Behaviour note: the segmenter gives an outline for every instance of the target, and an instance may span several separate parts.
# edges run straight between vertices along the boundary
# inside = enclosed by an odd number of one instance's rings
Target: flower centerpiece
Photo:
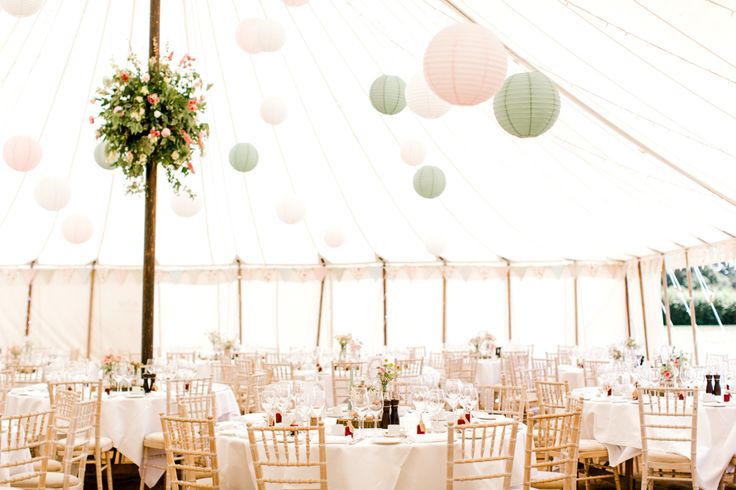
[[[400,372],[400,367],[393,362],[391,362],[387,359],[384,359],[383,363],[377,368],[377,374],[378,380],[380,384],[385,398],[387,393],[389,384],[397,378]]]
[[[353,338],[349,344],[350,354],[353,359],[359,359],[360,357],[360,353],[363,345],[361,341]]]
[[[18,345],[12,345],[8,348],[8,352],[10,356],[10,360],[14,363],[17,364],[20,360],[21,355],[23,351],[22,347]]]
[[[609,352],[610,356],[613,361],[619,361],[623,360],[623,353],[621,349],[620,349],[618,345],[613,345],[609,348]]]
[[[122,356],[114,354],[107,354],[102,358],[101,362],[101,366],[102,376],[108,386],[112,386],[112,375],[116,365],[123,360]]]
[[[638,350],[639,346],[638,342],[633,338],[632,337],[628,337],[625,342],[625,348],[634,351]]]
[[[469,344],[473,347],[475,353],[488,353],[494,350],[495,337],[491,333],[487,332],[482,332],[473,337],[469,340]]]
[[[213,351],[219,352],[222,351],[226,357],[230,357],[235,346],[235,341],[232,339],[227,339],[223,338],[219,331],[214,330],[209,332],[208,332],[207,336],[212,346]]]
[[[660,362],[660,383],[667,385],[671,385],[675,383],[676,379],[687,369],[689,361],[686,354],[681,351],[677,352],[673,349],[669,356],[662,358]]]
[[[177,194],[183,189],[192,197],[192,191],[182,184],[182,178],[195,171],[191,160],[196,149],[204,155],[205,146],[204,142],[209,133],[209,127],[202,120],[206,106],[204,94],[212,85],[205,86],[194,66],[195,59],[186,53],[175,66],[171,64],[175,53],[171,52],[156,62],[152,59],[145,70],[134,54],[129,54],[127,67],[121,67],[113,64],[113,77],[106,77],[91,102],[100,104],[99,118],[104,121],[96,132],[96,137],[104,140],[106,158],[111,161],[110,166],[122,169],[127,181],[127,192],[138,193],[145,191],[145,162],[152,161],[164,168],[169,182]],[[95,124],[95,118],[90,116],[90,123]]]
[[[341,335],[337,335],[335,338],[338,343],[340,348],[339,359],[344,360],[347,354],[347,348],[348,344],[352,341],[352,334],[343,334]]]

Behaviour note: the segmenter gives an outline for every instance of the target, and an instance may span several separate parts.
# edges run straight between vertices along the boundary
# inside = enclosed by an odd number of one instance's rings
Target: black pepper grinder
[[[390,412],[391,408],[391,404],[390,400],[384,400],[383,405],[383,409],[381,421],[380,425],[381,429],[388,429],[388,426],[391,422],[390,418],[392,417]]]
[[[399,409],[398,405],[400,400],[392,399],[390,403],[390,425],[400,425],[399,414]]]
[[[712,383],[713,375],[709,374],[706,374],[706,382],[707,380],[706,387],[706,394],[713,394],[713,385]]]
[[[713,395],[717,396],[721,396],[722,392],[721,393],[720,378],[720,374],[716,374],[714,375],[713,376],[714,382],[713,391]]]

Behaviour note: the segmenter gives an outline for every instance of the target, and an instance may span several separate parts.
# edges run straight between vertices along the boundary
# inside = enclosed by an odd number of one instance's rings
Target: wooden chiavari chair
[[[367,369],[367,363],[363,362],[343,361],[334,361],[331,366],[332,387],[333,393],[333,400],[337,406],[345,400],[349,399],[350,395],[350,389],[351,381],[355,382],[359,379],[365,377]]]
[[[528,422],[523,489],[528,490],[535,488],[558,488],[564,490],[576,490],[579,431],[581,416],[581,411],[574,411],[551,414],[546,414],[528,417]]]
[[[103,384],[102,380],[94,381],[48,382],[49,398],[51,405],[55,405],[58,393],[68,391],[76,393],[80,401],[94,401],[95,407],[94,433],[88,444],[92,454],[95,467],[96,482],[98,490],[103,490],[102,474],[106,473],[107,488],[111,490],[113,486],[112,460],[113,441],[108,437],[102,436],[100,432],[101,411]]]
[[[502,490],[509,490],[510,487],[519,421],[514,421],[487,423],[475,423],[458,426],[451,420],[448,424],[447,439],[447,490],[455,489],[455,482],[472,482],[476,481],[502,479]],[[469,464],[479,465],[483,468],[483,472],[479,474],[475,472],[467,474],[456,474],[456,467]],[[460,431],[459,437],[455,434],[456,429]],[[459,445],[455,446],[457,436]]]
[[[242,375],[238,375],[237,383],[233,390],[237,400],[241,413],[250,413],[258,410],[259,405],[258,394],[258,388],[266,385],[266,373],[257,373],[259,374]]]
[[[263,368],[266,374],[268,384],[270,384],[282,381],[290,381],[294,379],[294,366],[288,362],[273,363],[263,362]]]
[[[422,374],[423,368],[423,364],[424,360],[422,356],[422,358],[405,359],[401,360],[396,360],[395,363],[399,371],[397,379],[417,378]]]
[[[15,365],[11,366],[14,378],[14,386],[20,386],[46,383],[46,373],[44,367],[40,365],[23,364],[25,365]]]
[[[584,360],[583,365],[585,381],[585,386],[595,387],[601,385],[599,376],[602,369],[609,364],[609,361],[599,360]]]
[[[728,364],[728,354],[722,354],[706,353],[705,362],[705,366],[715,366],[720,368],[724,364]]]
[[[557,349],[557,356],[559,364],[568,365],[575,365],[577,360],[573,357],[577,346],[559,345]]]
[[[728,467],[724,470],[719,487],[719,490],[725,490],[727,481],[729,474],[728,472],[729,468],[736,468],[736,455],[734,455],[729,463]],[[736,484],[736,469],[730,474],[731,480],[731,484]]]
[[[409,355],[409,359],[424,359],[426,356],[426,346],[413,346],[407,348]]]
[[[532,367],[538,374],[538,379],[544,381],[559,381],[559,372],[557,360],[556,358],[551,358],[548,357],[544,358],[533,358],[531,361]]]
[[[569,394],[569,386],[567,381],[560,382],[548,381],[536,381],[535,385],[536,389],[536,396],[540,414],[547,414],[561,412],[567,410],[567,398]]]
[[[255,374],[257,365],[257,358],[253,357],[237,357],[234,362],[238,376],[247,375],[251,375]]]
[[[6,416],[0,417],[0,426],[4,431],[0,438],[0,485],[17,486],[40,489],[47,488],[47,471],[49,457],[53,449],[54,433],[54,407],[51,410],[14,416]],[[27,452],[28,457],[18,457],[18,455]]]
[[[469,383],[474,384],[476,381],[477,367],[479,358],[477,354],[472,354],[462,358],[462,364],[461,373],[459,379],[464,383]]]
[[[166,357],[167,363],[182,361],[193,364],[196,362],[197,355],[196,351],[182,351],[180,352],[167,352]]]
[[[204,419],[209,417],[216,418],[217,411],[216,408],[216,397],[214,393],[200,395],[188,395],[182,396],[177,399],[177,404],[178,408],[177,413],[180,417],[196,419]]]
[[[213,382],[227,385],[233,387],[237,381],[238,371],[238,366],[229,361],[219,361],[211,364]]]
[[[431,352],[428,357],[427,364],[429,366],[440,371],[444,370],[444,359],[442,353],[435,352]]]
[[[284,427],[254,427],[249,423],[247,424],[249,443],[258,490],[266,490],[268,484],[274,483],[278,484],[297,485],[317,485],[320,490],[328,490],[324,424],[321,422],[316,426]],[[301,476],[306,468],[318,468],[318,475],[313,478],[290,476],[289,470],[297,470]],[[313,432],[317,432],[317,458],[314,458],[313,443]]]
[[[83,487],[85,473],[90,445],[95,436],[95,423],[97,412],[97,403],[95,399],[82,400],[80,394],[74,391],[62,390],[56,392],[54,421],[55,437],[55,449],[54,453],[61,464],[61,472],[47,472],[46,483],[47,488],[62,488],[66,490],[72,489],[77,490]]]
[[[164,438],[164,449],[166,453],[166,470],[167,488],[172,490],[187,489],[219,489],[219,471],[215,435],[215,422],[213,417],[199,418],[190,418],[161,415]]]
[[[288,356],[285,354],[277,352],[264,352],[262,355],[262,360],[264,364],[280,364],[289,362]]]
[[[5,413],[5,406],[7,398],[8,393],[14,386],[14,372],[10,369],[5,370],[0,370],[0,417]]]
[[[479,386],[478,389],[480,409],[492,414],[502,415],[515,421],[522,422],[526,408],[526,390],[522,387],[498,385],[492,385],[488,386]]]
[[[639,412],[642,442],[642,488],[650,488],[654,481],[690,481],[693,489],[697,490],[697,473],[696,469],[698,392],[698,388],[672,388],[659,386],[642,388],[639,400]],[[688,444],[690,448],[690,457],[659,449],[662,445],[671,447],[672,444]]]
[[[459,356],[444,356],[444,371],[445,379],[460,379],[464,376],[464,371],[463,358]]]

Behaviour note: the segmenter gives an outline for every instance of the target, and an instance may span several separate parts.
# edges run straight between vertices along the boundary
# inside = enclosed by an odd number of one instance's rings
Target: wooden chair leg
[[[140,481],[139,490],[145,490],[145,472],[147,464],[148,454],[148,450],[144,445],[143,454],[143,459],[142,464],[140,470],[141,475],[140,477]]]
[[[102,490],[104,489],[102,481],[102,464],[100,450],[99,448],[95,448],[94,455],[95,473],[97,486],[97,490]]]
[[[621,483],[620,478],[619,471],[618,467],[612,467],[614,480],[616,490],[621,490]]]
[[[112,471],[113,463],[112,452],[105,453],[105,458],[107,467],[106,472],[107,482],[107,486],[108,490],[113,490],[113,475]]]

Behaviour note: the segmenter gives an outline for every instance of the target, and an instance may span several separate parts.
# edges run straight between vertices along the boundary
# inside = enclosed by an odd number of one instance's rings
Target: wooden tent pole
[[[145,212],[144,235],[144,258],[143,263],[141,349],[141,362],[144,363],[153,358],[154,327],[155,287],[156,209],[157,174],[157,162],[149,159],[146,164]],[[149,39],[149,69],[158,65],[160,40],[160,0],[150,0]]]
[[[650,352],[648,340],[648,334],[645,302],[643,284],[643,279],[640,259],[637,263],[637,267],[640,290],[640,297],[642,313],[643,331],[644,332],[645,350],[648,359],[650,356]]]
[[[577,268],[573,280],[573,284],[574,306],[574,316],[575,338],[575,345],[578,346],[579,344],[579,308],[578,287],[578,283]]]
[[[386,264],[385,260],[380,257],[378,257],[382,264],[382,285],[383,307],[383,334],[384,346],[387,346],[387,342],[388,338],[387,333],[387,273]]]
[[[90,280],[90,287],[88,311],[87,339],[86,348],[86,358],[89,359],[91,355],[92,344],[93,328],[94,301],[94,297],[96,278],[96,267],[97,261],[96,259],[91,263]]]
[[[625,303],[626,312],[627,328],[627,337],[632,338],[631,321],[630,307],[629,290],[629,286],[628,275],[626,271],[624,273]]]
[[[447,263],[445,259],[441,257],[439,257],[442,263],[442,343],[444,347],[447,341],[447,282],[446,267]]]
[[[26,312],[25,335],[27,338],[30,334],[31,314],[32,299],[33,285],[33,270],[37,262],[36,260],[33,260],[29,266],[31,272],[30,279],[28,285],[26,301],[27,303]]]
[[[242,347],[243,344],[243,319],[242,296],[242,262],[240,258],[236,256],[237,270],[237,287],[238,309],[239,342]]]
[[[510,263],[507,263],[506,283],[507,287],[507,321],[508,337],[509,343],[511,343],[512,337],[512,301],[511,294],[512,296],[511,287],[511,270]]]
[[[320,261],[322,266],[325,273],[321,280],[320,289],[319,304],[317,324],[316,347],[319,347],[321,334],[323,310],[324,299],[325,285],[327,276],[325,266],[326,268],[326,261],[320,256]]]
[[[671,313],[668,295],[667,283],[667,279],[666,262],[664,255],[662,257],[662,268],[661,272],[662,280],[663,300],[665,309],[665,318],[667,330],[668,345],[672,346],[672,328]]]
[[[697,330],[696,315],[692,282],[692,275],[687,250],[685,256],[689,299],[690,313],[691,327],[693,343],[693,348],[695,360],[695,365],[700,365],[699,360],[697,336]]]

